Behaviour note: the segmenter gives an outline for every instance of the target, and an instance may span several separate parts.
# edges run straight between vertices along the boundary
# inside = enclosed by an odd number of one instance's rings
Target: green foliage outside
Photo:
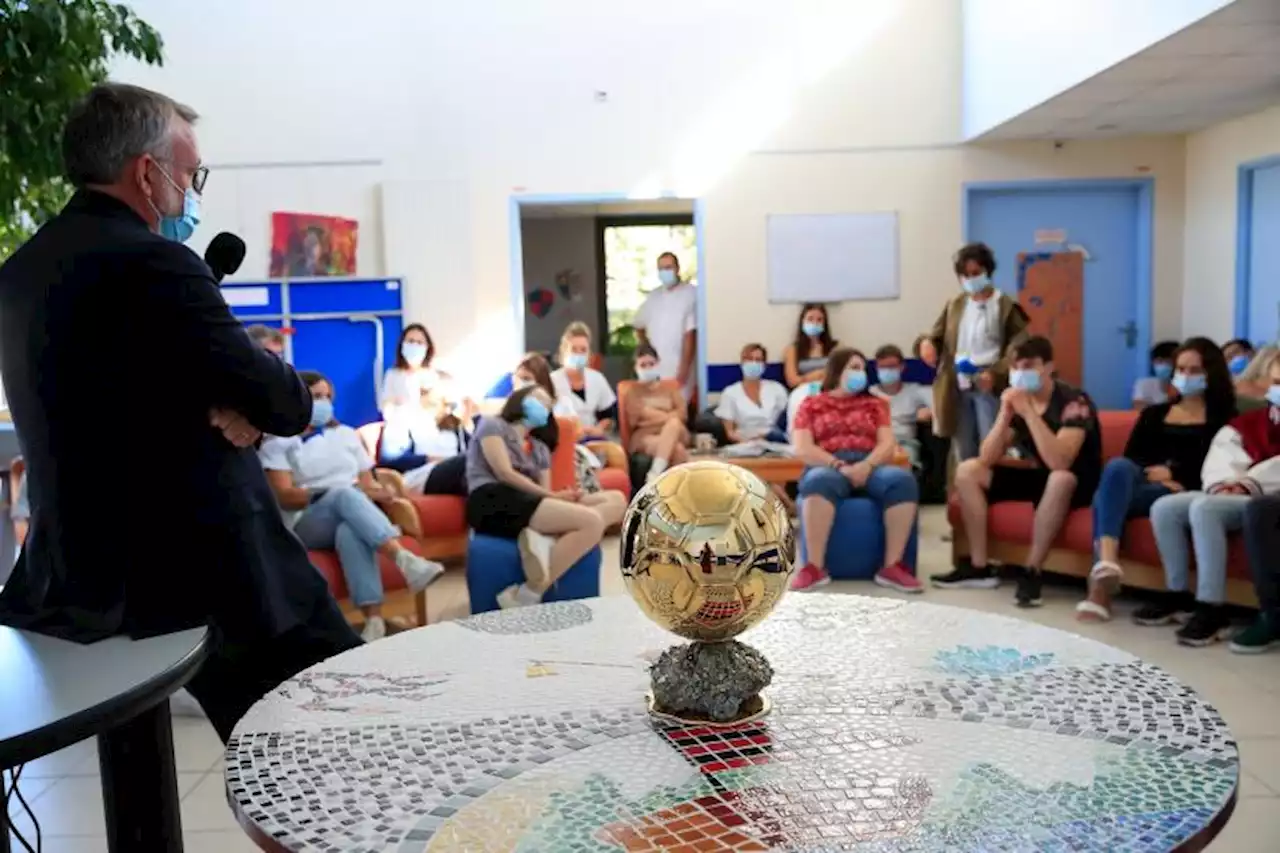
[[[604,239],[608,333],[607,355],[628,356],[634,352],[637,340],[634,324],[635,316],[648,293],[659,286],[656,267],[657,256],[669,250],[679,257],[683,279],[692,282],[697,282],[696,230],[693,225],[629,225],[609,227],[604,230]]]
[[[64,204],[72,191],[64,180],[60,146],[63,124],[72,106],[96,84],[106,80],[110,59],[121,54],[152,64],[162,63],[162,42],[159,34],[123,5],[97,0],[0,0],[0,260],[4,259]]]

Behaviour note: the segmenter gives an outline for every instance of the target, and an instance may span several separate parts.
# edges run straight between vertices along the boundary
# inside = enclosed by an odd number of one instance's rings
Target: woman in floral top
[[[886,402],[868,393],[867,360],[858,350],[841,347],[833,351],[828,358],[820,393],[804,400],[796,414],[793,437],[796,456],[809,466],[800,481],[799,492],[807,561],[793,579],[791,589],[808,591],[831,581],[824,567],[828,541],[839,502],[862,494],[882,506],[886,543],[883,567],[874,579],[879,585],[919,594],[923,588],[903,559],[916,523],[919,488],[909,471],[890,466],[897,449]]]

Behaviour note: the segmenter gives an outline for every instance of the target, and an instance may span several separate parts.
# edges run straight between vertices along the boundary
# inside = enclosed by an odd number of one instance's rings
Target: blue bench
[[[855,497],[839,502],[827,548],[826,569],[833,579],[869,580],[882,568],[885,544],[885,534],[880,510],[877,504],[865,497]],[[913,530],[904,554],[904,562],[916,573],[918,542],[918,523]],[[799,532],[798,560],[797,566],[804,566],[806,559],[803,524]]]
[[[466,571],[472,615],[499,609],[496,598],[497,594],[509,586],[522,583],[525,579],[517,543],[513,540],[473,534],[468,543]],[[566,572],[544,595],[543,602],[567,601],[598,596],[602,557],[600,548],[596,547]]]

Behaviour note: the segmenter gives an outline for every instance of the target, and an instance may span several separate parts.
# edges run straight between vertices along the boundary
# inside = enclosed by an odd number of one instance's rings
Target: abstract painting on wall
[[[268,274],[272,277],[348,276],[356,274],[357,221],[340,217],[284,212],[274,212],[271,217],[271,256]]]

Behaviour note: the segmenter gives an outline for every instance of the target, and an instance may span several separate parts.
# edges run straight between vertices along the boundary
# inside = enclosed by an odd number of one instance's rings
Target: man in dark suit
[[[139,637],[210,624],[215,644],[210,658],[189,687],[224,740],[251,703],[296,672],[361,642],[344,620],[298,539],[285,526],[254,449],[262,434],[296,435],[309,423],[310,393],[291,367],[254,344],[225,303],[208,266],[180,242],[195,228],[205,177],[193,129],[196,113],[158,93],[127,85],[107,84],[96,87],[68,118],[63,141],[66,171],[77,192],[66,207],[0,267],[0,371],[27,465],[32,518],[26,547],[0,597],[0,622],[85,643],[119,633]]]

